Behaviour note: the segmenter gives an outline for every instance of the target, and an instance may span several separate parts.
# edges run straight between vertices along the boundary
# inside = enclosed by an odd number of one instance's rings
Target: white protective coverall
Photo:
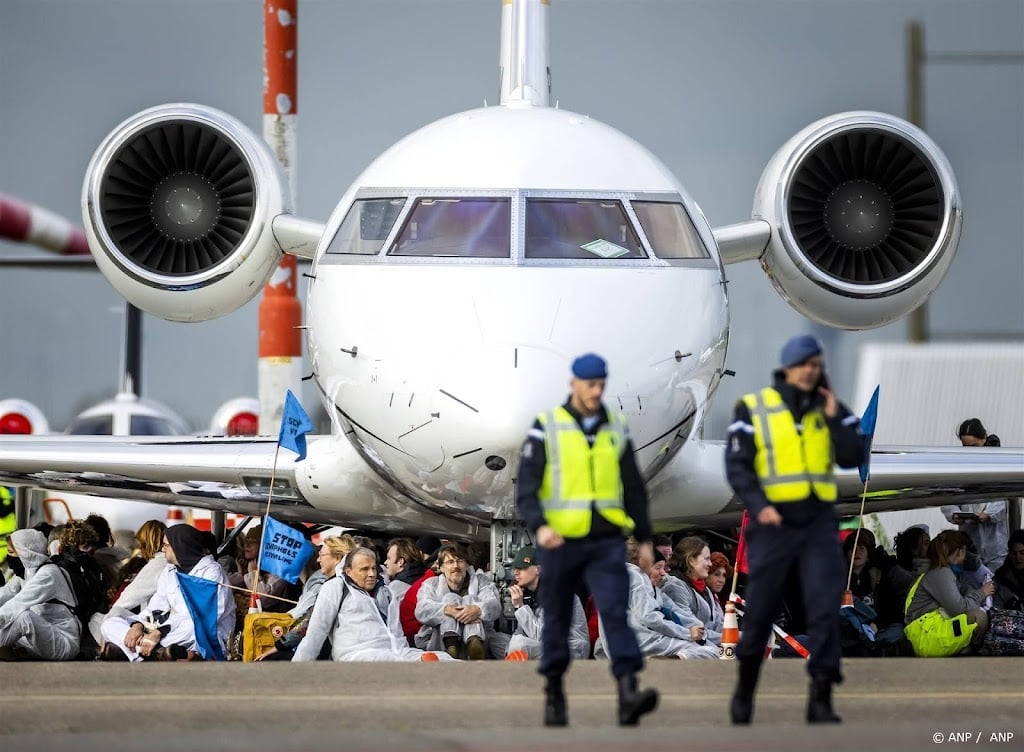
[[[658,589],[654,587],[650,579],[638,566],[627,563],[630,581],[630,600],[628,610],[628,621],[635,633],[642,653],[646,656],[672,656],[689,659],[700,658],[718,658],[718,648],[708,645],[700,645],[691,640],[689,629],[666,617],[660,609],[665,608],[676,610],[673,603]],[[603,639],[603,625],[599,624],[599,638],[595,646],[595,657],[608,658]]]
[[[399,615],[399,603],[388,586],[379,581],[372,594],[360,588],[342,575],[328,579],[319,590],[305,636],[299,643],[292,660],[297,662],[317,660],[325,639],[330,638],[332,659],[336,661],[420,661],[425,652],[409,646],[403,632]],[[439,660],[452,660],[450,656],[442,651],[435,654]]]
[[[525,603],[515,610],[516,627],[508,645],[507,653],[523,649],[531,659],[540,659],[542,651],[543,610],[538,606],[536,610]],[[569,649],[572,659],[588,659],[590,652],[589,633],[584,609],[578,597],[574,596],[573,612],[569,634]]]
[[[466,576],[469,582],[467,593],[461,596],[449,588],[446,578],[442,575],[430,578],[422,584],[417,594],[415,617],[423,625],[414,638],[415,646],[429,650],[442,650],[442,635],[452,633],[459,635],[464,641],[473,635],[484,639],[490,653],[496,657],[504,657],[506,642],[500,642],[492,624],[501,616],[502,608],[497,588],[489,575],[469,566]],[[447,605],[475,605],[481,608],[480,621],[463,625],[442,612]]]
[[[179,586],[176,568],[168,563],[159,576],[155,592],[145,607],[137,616],[129,613],[127,617],[115,615],[101,623],[101,630],[104,641],[115,644],[133,661],[140,661],[144,659],[137,651],[126,648],[124,642],[128,630],[133,622],[143,622],[147,630],[162,626],[170,626],[170,631],[160,639],[160,648],[178,644],[191,651],[198,651],[193,621]],[[235,601],[227,585],[228,579],[223,569],[211,555],[204,555],[187,574],[219,583],[217,601],[217,626],[219,642],[225,653],[228,640],[234,627],[236,610]]]
[[[77,657],[80,647],[81,624],[69,608],[78,605],[70,583],[61,569],[48,560],[46,537],[40,532],[29,528],[12,532],[10,539],[25,568],[25,577],[14,576],[0,590],[0,646],[22,648],[32,656],[51,661],[73,660]]]
[[[724,622],[724,612],[715,594],[706,588],[704,594],[698,593],[688,582],[671,575],[667,575],[661,586],[662,592],[674,604],[676,613],[681,616],[683,626],[688,627],[702,624],[705,628],[705,638],[708,645],[720,646],[722,629]]]
[[[107,618],[120,617],[126,619],[130,622],[136,619],[135,614],[147,604],[156,591],[158,580],[168,563],[163,552],[158,552],[143,567],[122,591],[117,600],[107,613],[96,613],[89,619],[89,629],[98,645],[102,643],[101,625]]]

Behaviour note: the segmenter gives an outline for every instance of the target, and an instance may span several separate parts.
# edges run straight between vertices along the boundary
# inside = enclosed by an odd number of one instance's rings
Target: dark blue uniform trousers
[[[629,601],[629,578],[625,562],[625,541],[621,538],[610,537],[594,539],[566,539],[563,545],[554,549],[538,548],[538,558],[541,569],[540,603],[543,609],[542,654],[538,672],[549,679],[559,679],[566,671],[570,662],[568,638],[573,610],[573,601],[579,581],[582,577],[593,597],[601,619],[604,638],[611,661],[611,671],[616,678],[637,672],[643,668],[643,658],[634,633],[627,622],[627,609]]]
[[[800,574],[807,624],[809,657],[806,669],[811,676],[824,678],[837,683],[843,680],[840,671],[839,612],[846,581],[834,510],[822,502],[808,520],[798,525],[784,522],[780,527],[759,525],[752,519],[746,529],[748,567],[749,571],[745,596],[746,606],[737,653],[739,660],[758,664],[762,661],[774,618],[780,613],[786,577],[795,569]]]

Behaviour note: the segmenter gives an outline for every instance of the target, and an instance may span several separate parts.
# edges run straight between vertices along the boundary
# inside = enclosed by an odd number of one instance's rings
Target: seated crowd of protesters
[[[119,545],[102,516],[88,520],[14,531],[8,539],[10,573],[0,588],[0,659],[144,661],[204,660],[242,657],[230,647],[240,636],[254,590],[262,609],[284,619],[271,647],[264,647],[246,660],[433,661],[500,659],[518,661],[539,660],[544,615],[537,598],[544,576],[532,546],[522,546],[507,565],[508,578],[495,580],[480,549],[428,536],[377,541],[349,534],[325,537],[296,583],[258,568],[261,525],[240,532],[234,539],[236,553],[220,557],[214,536],[187,525],[148,521],[135,531],[131,546]],[[913,526],[896,536],[893,555],[878,546],[869,530],[845,531],[839,544],[846,555],[853,606],[843,608],[844,655],[946,655],[982,653],[992,624],[1024,623],[1024,534],[1017,530],[1009,538],[1003,561],[994,573],[982,562],[966,533],[946,529],[932,540],[924,526]],[[635,539],[626,544],[630,585],[629,620],[645,656],[702,659],[719,658],[725,604],[732,592],[733,562],[721,551],[712,551],[708,538],[687,534],[672,539],[659,535],[651,568],[639,567]],[[575,599],[568,643],[574,659],[607,658],[601,625],[589,593],[583,591]],[[1014,655],[1019,646],[1012,635],[987,653]],[[799,613],[782,623],[800,640]],[[195,583],[205,584],[208,597],[192,594]],[[942,637],[952,628],[958,638]]]

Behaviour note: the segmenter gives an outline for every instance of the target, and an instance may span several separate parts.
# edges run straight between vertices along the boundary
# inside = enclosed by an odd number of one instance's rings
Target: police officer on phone
[[[774,616],[779,612],[787,577],[800,575],[809,636],[807,669],[811,678],[807,710],[808,723],[838,723],[841,719],[832,709],[832,685],[841,682],[839,631],[840,608],[845,576],[833,503],[838,495],[833,473],[835,463],[843,467],[856,467],[863,457],[864,445],[858,418],[836,399],[825,375],[822,347],[816,338],[805,334],[788,340],[781,351],[781,368],[774,373],[774,385],[744,396],[737,404],[729,431],[726,458],[726,478],[751,515],[746,531],[748,571],[746,597],[747,607],[737,651],[739,679],[729,707],[733,724],[749,724],[753,713],[753,698]]]
[[[618,690],[618,724],[634,727],[641,716],[654,710],[659,698],[656,689],[638,689],[636,674],[645,664],[635,635],[628,624],[629,578],[625,560],[625,537],[632,534],[640,541],[640,562],[653,563],[648,500],[624,417],[607,409],[601,402],[608,374],[605,360],[592,352],[574,359],[567,402],[539,415],[522,446],[516,492],[518,511],[528,529],[534,534],[544,585],[539,592],[544,618],[542,630],[542,654],[538,672],[546,678],[544,723],[548,726],[564,726],[568,723],[563,678],[571,659],[569,639],[577,588],[583,580],[592,594],[600,616]]]

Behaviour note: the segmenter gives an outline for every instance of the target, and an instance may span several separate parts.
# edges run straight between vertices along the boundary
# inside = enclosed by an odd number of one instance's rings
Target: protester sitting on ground
[[[24,657],[56,661],[73,660],[79,655],[81,627],[79,619],[71,610],[77,603],[71,584],[61,569],[49,561],[45,536],[37,530],[23,529],[12,532],[8,538],[8,563],[14,574],[0,590],[0,656],[7,660]]]
[[[95,614],[89,619],[89,630],[102,651],[103,641],[101,627],[103,620],[115,616],[130,620],[147,604],[156,591],[158,580],[168,563],[162,549],[166,525],[158,520],[150,520],[142,524],[135,536],[138,546],[136,554],[126,562],[121,571],[121,580],[116,587],[112,605],[108,612]]]
[[[516,553],[512,563],[514,582],[509,588],[509,594],[515,613],[516,626],[507,646],[505,660],[539,660],[542,653],[541,635],[543,627],[543,616],[538,595],[541,579],[541,568],[537,563],[537,554],[534,546],[522,546]],[[569,635],[569,648],[572,659],[585,659],[590,657],[590,643],[584,609],[578,597],[574,597],[573,611]]]
[[[197,629],[179,584],[178,572],[217,583],[216,612],[217,639],[222,653],[226,651],[227,641],[234,627],[235,606],[223,569],[206,550],[202,533],[191,525],[179,524],[165,529],[162,549],[169,564],[159,576],[155,593],[138,615],[128,618],[113,616],[101,624],[104,645],[99,657],[103,660],[193,660],[201,657],[196,634]]]
[[[436,552],[440,547],[440,541],[436,538],[427,536],[419,538],[416,544],[422,555],[425,571],[406,591],[400,600],[400,619],[403,631],[410,646],[415,646],[415,638],[423,626],[415,616],[415,612],[419,590],[425,581],[436,576]],[[426,550],[432,545],[432,541],[438,541],[438,548],[428,554]]]
[[[89,514],[84,521],[96,531],[97,541],[92,553],[104,573],[104,577],[107,582],[114,583],[119,582],[120,574],[123,563],[131,554],[131,550],[126,548],[115,545],[114,537],[108,522],[103,516],[96,514]]]
[[[263,611],[270,612],[285,612],[293,605],[288,599],[290,588],[288,581],[276,575],[261,570],[257,576],[258,559],[262,537],[262,525],[256,525],[245,532],[244,537],[237,539],[239,554],[236,559],[234,571],[229,574],[229,582],[234,587],[252,591],[254,582],[256,582],[256,589]]]
[[[1018,529],[1010,537],[1008,541],[1008,551],[1004,562],[995,573],[994,578],[997,588],[994,598],[994,605],[998,608],[1009,610],[1024,611],[1024,531]]]
[[[895,552],[894,563],[882,577],[876,592],[875,610],[878,616],[879,629],[876,639],[883,643],[893,645],[899,644],[903,636],[904,618],[907,595],[916,578],[928,569],[927,549],[931,539],[926,527],[914,525],[897,534],[895,541]]]
[[[413,541],[408,538],[396,538],[388,541],[385,565],[385,570],[388,580],[388,585],[399,602],[412,585],[423,576],[426,570],[422,554]]]
[[[855,530],[843,540],[842,547],[847,574],[853,571],[849,583],[849,589],[855,597],[859,598],[866,604],[874,608],[877,589],[882,577],[881,570],[869,564],[869,548],[863,537],[864,530],[859,537]]]
[[[728,558],[724,553],[716,551],[711,553],[710,558],[711,563],[708,575],[705,580],[706,584],[717,601],[724,622],[724,607],[730,595],[729,590],[734,570]]]
[[[458,544],[448,543],[437,551],[437,562],[441,576],[424,580],[418,592],[415,616],[422,626],[415,638],[416,647],[427,650],[444,650],[453,657],[481,660],[487,657],[489,650],[494,657],[504,657],[504,644],[491,650],[495,642],[494,621],[500,617],[502,609],[498,591],[490,577],[468,564],[466,548]]]
[[[655,535],[653,539],[653,547],[661,551],[666,560],[667,561],[671,559],[673,546],[671,539],[665,535]]]
[[[371,548],[358,547],[345,557],[342,575],[329,579],[320,590],[314,606],[306,636],[299,644],[292,660],[297,662],[317,660],[326,639],[331,638],[331,658],[336,661],[396,661],[451,660],[445,652],[426,652],[408,646],[401,630],[397,603],[390,589],[379,580],[377,556]]]
[[[422,555],[426,566],[429,567],[436,561],[437,552],[442,547],[442,542],[438,537],[431,535],[424,535],[416,540],[416,545]]]
[[[714,647],[714,656],[708,650],[691,650],[690,658],[718,658],[725,613],[716,596],[707,586],[707,580],[711,567],[711,553],[707,543],[702,537],[688,536],[679,541],[674,548],[673,555],[676,570],[683,572],[683,577],[665,576],[661,584],[662,592],[672,603],[681,620],[682,626],[690,630],[690,638],[696,643],[703,640],[706,647]]]
[[[985,582],[981,588],[962,594],[958,588],[956,570],[962,566],[967,554],[969,538],[959,531],[944,530],[932,540],[928,547],[929,569],[917,579],[911,588],[906,601],[905,635],[912,645],[916,655],[930,657],[947,656],[980,648],[988,626],[988,617],[982,606],[986,598],[995,592],[994,582]]]
[[[98,539],[97,533],[91,524],[81,520],[72,519],[62,526],[58,540],[57,553],[67,556],[72,556],[89,575],[92,580],[98,582],[104,599],[110,591],[116,581],[109,579],[111,573],[101,565],[95,555]],[[109,607],[109,598],[95,605],[98,612],[106,612]]]
[[[693,657],[718,657],[717,649],[699,643],[703,641],[703,624],[685,628],[681,623],[682,619],[671,600],[666,597],[658,585],[665,575],[666,563],[660,551],[654,550],[655,563],[649,574],[638,566],[639,545],[635,539],[629,538],[626,545],[627,568],[630,585],[630,597],[627,612],[629,625],[636,635],[639,646],[644,655],[650,657],[677,657],[683,659]],[[607,658],[603,622],[599,622],[599,635],[594,648],[595,658]]]
[[[51,556],[60,552],[61,545],[60,538],[66,528],[66,524],[52,525],[45,523],[40,523],[33,529],[38,529],[47,536],[47,554]]]
[[[337,570],[347,554],[358,547],[350,534],[324,538],[317,555],[318,570],[307,578],[302,594],[297,605],[288,611],[295,620],[289,629],[272,646],[254,660],[291,660],[300,642],[306,635],[316,601],[320,591],[327,581],[338,574]]]

